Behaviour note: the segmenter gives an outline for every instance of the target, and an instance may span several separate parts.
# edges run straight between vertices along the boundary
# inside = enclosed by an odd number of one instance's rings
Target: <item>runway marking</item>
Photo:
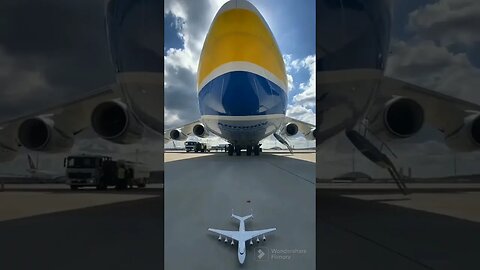
[[[264,162],[269,164],[273,166],[290,174],[299,178],[304,181],[309,183],[315,185],[315,177],[313,180],[309,180],[309,179],[295,173],[277,165],[269,161],[263,160]]]

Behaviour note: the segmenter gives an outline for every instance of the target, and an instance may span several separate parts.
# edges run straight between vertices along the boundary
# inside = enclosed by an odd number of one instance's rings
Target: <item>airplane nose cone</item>
[[[245,260],[245,253],[244,255],[238,254],[238,257],[240,264],[243,264]]]

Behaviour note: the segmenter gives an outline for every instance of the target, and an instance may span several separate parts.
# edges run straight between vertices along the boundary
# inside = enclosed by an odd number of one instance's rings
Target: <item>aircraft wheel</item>
[[[241,156],[241,148],[237,146],[236,148],[235,146],[235,151],[237,156]]]
[[[255,148],[252,150],[254,150],[254,154],[255,156],[259,156],[260,151],[260,147],[258,145],[253,147]]]
[[[247,146],[246,151],[247,156],[251,156],[252,152],[252,146]]]
[[[234,147],[231,145],[229,145],[227,151],[228,151],[228,155],[231,156],[232,156],[234,151]]]
[[[70,185],[70,189],[73,190],[78,190],[78,186],[72,185]]]

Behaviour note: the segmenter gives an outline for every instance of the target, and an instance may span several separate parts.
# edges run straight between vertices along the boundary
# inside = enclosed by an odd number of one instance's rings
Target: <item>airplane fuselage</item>
[[[252,4],[243,0],[234,0],[226,3],[217,13],[208,32],[200,58],[197,76],[197,86],[201,119],[209,131],[225,139],[232,144],[241,146],[256,145],[261,140],[277,131],[284,123],[287,104],[287,94],[288,86],[285,68],[281,53],[271,31],[262,16]]]
[[[238,244],[238,259],[241,264],[243,264],[245,260],[246,256],[246,246],[245,241],[239,241]],[[239,232],[245,232],[245,222],[242,220],[241,219],[239,226]]]

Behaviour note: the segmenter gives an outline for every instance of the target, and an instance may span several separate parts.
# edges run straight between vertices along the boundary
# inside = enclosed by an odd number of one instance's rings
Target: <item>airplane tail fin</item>
[[[36,168],[35,163],[33,161],[31,156],[29,155],[31,154],[27,154],[27,155],[29,166],[30,169],[35,170]]]
[[[233,210],[232,213],[232,217],[240,221],[245,221],[250,218],[253,218],[253,214],[245,216],[241,217],[243,216],[240,216],[233,214]]]

